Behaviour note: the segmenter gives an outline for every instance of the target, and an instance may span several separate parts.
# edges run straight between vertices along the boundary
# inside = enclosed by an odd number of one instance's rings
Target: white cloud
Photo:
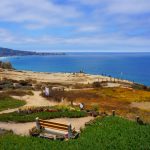
[[[14,38],[11,33],[7,30],[2,28],[0,28],[0,41],[6,43],[13,42]]]
[[[101,3],[105,1],[106,0],[102,1],[104,0],[71,0],[71,2],[76,3],[80,3],[86,5],[96,5]]]
[[[71,6],[60,5],[52,3],[52,1],[44,0],[21,0],[11,0],[13,1],[7,0],[1,0],[0,5],[0,19],[1,21],[16,22],[25,23],[39,24],[37,23],[44,25],[55,25],[66,21],[67,23],[67,20],[75,18],[80,17],[81,13],[75,8]]]
[[[148,0],[71,0],[74,2],[79,3],[84,5],[88,5],[93,7],[93,5],[96,9],[100,9],[105,11],[106,12],[111,13],[128,14],[133,14],[146,13],[150,12],[150,1]]]
[[[52,0],[1,0],[0,5],[0,18],[1,22],[9,23],[12,22],[19,26],[27,28],[24,32],[20,32],[19,28],[17,34],[12,28],[6,27],[6,29],[0,29],[0,43],[8,43],[11,45],[35,45],[36,48],[39,45],[47,45],[50,47],[54,44],[57,48],[57,45],[67,45],[71,47],[76,47],[77,45],[83,47],[93,47],[97,46],[97,48],[105,47],[118,46],[116,45],[123,47],[127,46],[136,47],[149,47],[150,43],[149,38],[144,37],[140,36],[126,36],[134,30],[145,29],[150,25],[150,18],[146,19],[143,17],[139,19],[132,17],[135,16],[139,16],[145,13],[150,12],[150,0],[69,0],[71,3],[63,4],[56,3]],[[47,28],[56,27],[57,25],[57,29],[61,30],[60,35],[55,35],[55,32],[50,35],[51,31],[47,32]],[[36,34],[36,30],[40,28],[45,29],[44,32]],[[64,31],[68,32],[64,34],[63,27],[66,26],[72,29]],[[35,35],[30,33],[35,31]],[[7,29],[11,31],[5,30]]]
[[[142,46],[145,47],[150,47],[150,40],[146,38],[136,37],[126,37],[119,34],[103,35],[84,36],[83,36],[68,38],[48,36],[32,37],[19,37],[21,36],[11,34],[10,32],[4,29],[0,29],[0,43],[8,43],[14,45],[34,45],[35,47],[38,45],[46,45],[49,47],[60,45],[72,46],[73,47],[79,46],[84,47],[94,47],[96,46],[100,48],[103,47],[109,47],[113,46],[117,47],[117,46],[122,48],[123,49],[125,48],[123,47],[130,46],[131,48],[135,47],[137,47],[141,48]]]
[[[112,0],[112,2],[107,4],[109,5],[108,6],[107,11],[110,13],[127,14],[137,14],[146,13],[150,12],[150,1],[148,0]]]
[[[92,25],[88,24],[90,25],[86,24],[86,25],[81,24],[79,25],[78,26],[78,27],[76,31],[75,32],[79,33],[77,32],[84,33],[96,32],[100,30],[100,26],[95,24]]]

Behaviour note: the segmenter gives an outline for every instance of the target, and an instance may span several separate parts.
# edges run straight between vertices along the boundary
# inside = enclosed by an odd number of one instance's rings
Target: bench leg
[[[72,130],[71,123],[68,127],[68,137],[69,139],[72,138]]]
[[[39,119],[37,116],[36,121],[36,127],[39,131],[40,130],[40,126]]]

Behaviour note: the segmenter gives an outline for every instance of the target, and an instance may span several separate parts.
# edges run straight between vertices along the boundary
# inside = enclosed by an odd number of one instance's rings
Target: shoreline
[[[32,71],[20,70],[16,70],[0,69],[0,77],[2,78],[6,78],[19,81],[20,80],[35,80],[38,82],[47,82],[51,83],[66,84],[90,84],[94,82],[100,82],[105,81],[112,82],[116,81],[117,82],[121,82],[125,84],[129,84],[132,85],[133,83],[133,82],[126,80],[119,79],[112,77],[105,76],[99,75],[90,74],[80,73],[58,72],[38,72]]]
[[[126,81],[137,84],[142,86],[146,86],[149,87],[150,85],[148,78],[147,80],[148,71],[145,75],[139,74],[138,75],[138,70],[130,73],[130,68],[124,71],[124,69],[121,70],[123,71],[119,71],[117,68],[114,72],[113,70],[109,72],[107,66],[105,67],[107,68],[103,67],[99,71],[97,70],[92,70],[92,69],[87,67],[85,70],[87,74],[92,75],[107,77],[109,77],[109,75],[117,80],[119,79],[119,81]],[[43,68],[44,67],[40,65],[39,67],[35,64],[31,65],[31,67],[28,67],[28,65],[25,65],[25,67],[21,67],[20,64],[21,62],[22,64],[22,60],[18,60],[17,64],[13,64],[16,65],[16,71],[32,72],[37,73],[53,74],[58,73],[76,73],[74,72],[81,70],[79,69],[84,69],[84,67],[80,66],[74,69],[75,68],[68,69],[60,68],[59,70],[60,64],[60,62],[57,69],[53,68],[53,63],[56,64],[54,63],[56,62],[52,62],[52,69],[47,69],[48,67],[48,65]],[[0,60],[5,61],[3,62],[7,61],[11,62],[12,61],[11,58],[15,58],[13,59],[17,60],[17,57],[22,58],[20,57],[25,57],[23,56],[10,56],[8,57],[0,57]],[[64,72],[66,71],[71,71],[69,72]],[[60,72],[61,70],[63,72]],[[123,72],[127,71],[126,72],[126,73]],[[51,67],[51,62],[50,65]],[[31,61],[30,63],[32,63]],[[57,72],[58,70],[59,72]],[[26,58],[25,59],[26,61]],[[111,66],[110,67],[111,69]],[[19,69],[21,70],[18,70]],[[26,70],[23,70],[24,69]],[[104,71],[101,71],[102,70]]]

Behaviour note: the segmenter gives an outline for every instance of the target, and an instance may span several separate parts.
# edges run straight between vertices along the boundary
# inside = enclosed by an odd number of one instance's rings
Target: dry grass
[[[17,90],[5,90],[3,93],[3,94],[11,96],[21,96],[30,95],[34,95],[32,91],[30,90],[21,90],[15,89]]]
[[[138,115],[145,119],[146,120],[150,119],[150,115],[148,112],[141,110],[137,108],[133,108],[130,104],[133,102],[141,102],[143,101],[150,102],[150,91],[140,90],[126,88],[116,87],[114,88],[101,88],[86,90],[77,90],[61,92],[54,92],[52,96],[47,99],[52,98],[55,100],[61,100],[62,97],[69,101],[76,102],[74,103],[79,103],[81,102],[85,104],[86,109],[92,109],[93,105],[98,105],[100,111],[105,111],[109,113],[113,110],[116,110],[119,115],[127,117],[131,119],[135,118],[136,115]],[[148,113],[149,115],[146,114]]]
[[[83,91],[79,90],[77,91],[73,91],[65,92],[64,98],[65,96],[68,100],[72,100],[77,103],[81,102],[84,103],[87,109],[91,109],[93,105],[94,104],[98,105],[100,109],[100,111],[105,111],[109,113],[113,110],[116,110],[119,115],[127,117],[130,119],[133,119],[137,115],[141,116],[143,119],[149,122],[150,122],[150,112],[149,112],[135,108],[130,107],[131,102],[133,102],[138,101],[136,102],[146,101],[150,102],[150,91],[138,90],[123,88],[100,88],[98,89],[89,90]]]

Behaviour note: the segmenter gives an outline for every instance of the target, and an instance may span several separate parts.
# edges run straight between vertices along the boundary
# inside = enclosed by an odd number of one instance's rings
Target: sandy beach
[[[51,83],[68,84],[85,84],[92,83],[96,81],[101,81],[120,81],[126,83],[132,84],[132,82],[125,80],[120,80],[109,77],[99,75],[95,75],[80,73],[49,73],[39,72],[25,71],[11,70],[7,70],[1,69],[0,71],[0,75],[1,79],[4,78],[16,80],[34,80],[38,82],[47,82]]]

